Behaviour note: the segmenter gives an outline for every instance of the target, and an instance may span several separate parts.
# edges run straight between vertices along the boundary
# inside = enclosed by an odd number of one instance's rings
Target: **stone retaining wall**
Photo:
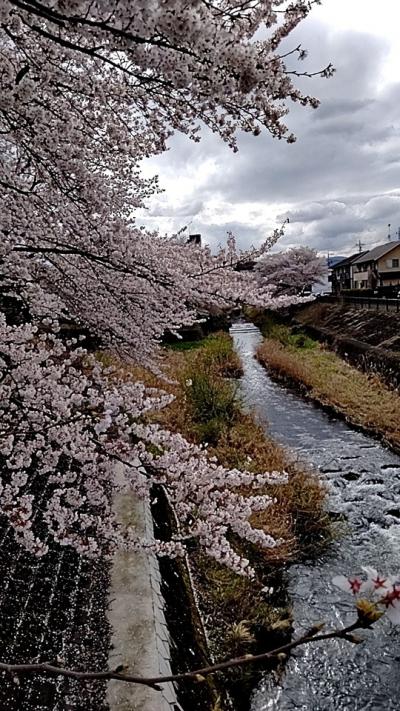
[[[354,309],[347,305],[314,302],[308,306],[293,310],[293,323],[297,324],[312,337],[325,342],[354,365],[367,372],[376,372],[392,387],[396,388],[400,387],[400,314],[394,313],[377,313],[373,311]]]
[[[117,553],[112,566],[104,559],[91,560],[78,555],[72,548],[59,546],[48,538],[49,553],[42,558],[36,558],[17,543],[6,517],[0,517],[0,660],[6,662],[17,663],[46,661],[81,670],[100,670],[126,663],[134,673],[155,676],[170,674],[170,641],[164,614],[164,604],[160,589],[161,578],[157,558],[153,553]],[[161,693],[145,687],[116,682],[107,687],[104,682],[82,682],[62,677],[28,675],[17,677],[0,672],[0,711],[180,711],[173,684],[164,685]],[[129,494],[118,498],[116,505],[118,514],[127,525],[136,524],[139,535],[151,540],[154,534],[150,509]],[[110,652],[110,636],[113,647]]]

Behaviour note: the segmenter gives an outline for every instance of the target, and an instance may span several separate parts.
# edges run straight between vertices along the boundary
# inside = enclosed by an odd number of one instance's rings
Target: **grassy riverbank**
[[[198,443],[208,443],[209,456],[215,456],[222,465],[256,472],[274,470],[286,470],[289,474],[288,484],[268,488],[268,492],[277,499],[276,504],[254,518],[255,525],[267,529],[277,538],[283,537],[287,542],[283,547],[265,552],[264,556],[276,563],[283,563],[300,554],[304,547],[318,544],[319,537],[326,533],[327,518],[324,511],[325,491],[312,473],[297,465],[284,448],[268,436],[252,415],[244,412],[241,404],[236,382],[226,378],[241,375],[241,364],[238,356],[233,350],[230,337],[226,333],[206,338],[201,347],[181,353],[169,353],[167,357],[168,374],[177,381],[173,388],[175,400],[170,406],[157,414],[157,419],[170,429],[181,432],[191,441]]]
[[[343,416],[351,423],[379,436],[383,441],[400,451],[400,396],[392,390],[376,375],[364,373],[351,366],[339,356],[300,332],[293,333],[288,326],[277,324],[267,318],[261,325],[263,333],[266,337],[257,352],[257,359],[278,378],[297,387],[309,397],[321,405],[330,409]]]
[[[320,548],[331,535],[330,521],[324,509],[326,492],[316,477],[294,462],[284,449],[269,437],[251,415],[243,412],[235,381],[227,380],[226,376],[238,376],[241,372],[240,360],[233,350],[231,340],[227,334],[219,334],[206,339],[192,349],[186,347],[185,351],[170,350],[165,357],[168,374],[177,382],[171,387],[176,401],[157,415],[157,419],[166,427],[183,433],[189,441],[207,443],[210,456],[215,456],[222,465],[251,471],[286,470],[289,474],[288,484],[265,488],[266,492],[276,497],[276,503],[268,509],[253,516],[252,523],[279,538],[284,538],[285,543],[278,548],[262,552],[246,547],[246,555],[251,557],[259,578],[258,583],[248,581],[198,553],[192,557],[193,572],[205,606],[204,613],[214,620],[210,633],[214,653],[229,653],[229,646],[240,633],[236,626],[245,619],[250,627],[255,623],[258,629],[265,628],[271,631],[280,620],[288,615],[287,602],[281,577],[282,565]],[[262,591],[265,586],[274,588],[269,600]],[[244,647],[254,646],[247,640]]]

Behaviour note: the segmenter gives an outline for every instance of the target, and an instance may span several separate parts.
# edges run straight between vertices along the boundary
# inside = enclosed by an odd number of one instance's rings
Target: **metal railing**
[[[350,304],[360,309],[366,309],[380,311],[393,311],[399,313],[400,311],[400,299],[381,297],[365,297],[347,296],[341,295],[343,296],[335,296],[329,297],[329,299],[338,303]]]

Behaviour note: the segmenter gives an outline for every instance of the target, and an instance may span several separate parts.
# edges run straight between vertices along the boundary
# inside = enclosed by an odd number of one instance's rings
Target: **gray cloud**
[[[299,139],[293,146],[278,141],[265,134],[256,138],[247,134],[239,136],[239,152],[234,154],[217,138],[205,129],[201,143],[195,145],[182,136],[175,136],[171,141],[171,150],[157,161],[162,185],[164,175],[179,188],[179,175],[184,174],[194,181],[193,198],[169,212],[163,199],[158,208],[153,207],[152,214],[182,216],[197,213],[196,225],[213,245],[222,240],[230,228],[237,234],[243,247],[260,240],[273,219],[278,223],[288,215],[290,222],[280,247],[303,243],[324,251],[352,251],[358,238],[369,245],[386,239],[387,223],[392,222],[394,232],[400,223],[400,188],[400,153],[400,83],[380,88],[380,70],[388,52],[384,42],[372,36],[354,32],[334,33],[309,19],[299,26],[291,40],[295,44],[299,42],[310,50],[306,64],[296,65],[296,69],[313,69],[332,61],[338,70],[333,79],[299,79],[301,88],[321,98],[321,107],[315,111],[293,105],[286,122]],[[211,159],[215,167],[209,180],[195,180],[199,166]],[[265,226],[260,226],[260,214],[265,208]],[[232,221],[231,207],[240,218]],[[173,189],[164,197],[176,196]],[[285,213],[281,205],[291,206]],[[207,210],[213,200],[213,211]]]
[[[378,195],[367,197],[363,195],[348,197],[346,203],[344,198],[334,201],[329,200],[308,204],[279,215],[280,219],[289,218],[290,222],[281,244],[285,246],[291,246],[301,235],[301,241],[317,249],[325,251],[341,251],[350,252],[355,251],[358,239],[364,244],[365,248],[369,248],[378,243],[386,240],[388,232],[387,224],[391,222],[391,231],[393,238],[400,224],[400,194],[393,193],[389,195]]]
[[[163,201],[161,200],[156,201],[148,211],[148,216],[160,217],[164,216],[173,217],[181,217],[194,216],[201,212],[204,206],[203,202],[200,200],[194,200],[189,202],[185,202],[176,207],[172,207],[168,200]]]

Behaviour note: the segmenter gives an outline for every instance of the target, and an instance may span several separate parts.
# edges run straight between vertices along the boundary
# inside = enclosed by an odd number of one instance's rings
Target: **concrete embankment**
[[[122,551],[116,554],[112,565],[109,616],[112,634],[112,646],[109,659],[110,669],[123,664],[129,671],[138,675],[152,677],[171,674],[169,636],[164,611],[164,602],[160,589],[161,577],[156,556],[147,551],[128,552]],[[108,687],[108,700],[110,711],[176,711],[182,708],[177,701],[176,691],[172,684],[163,684],[161,692],[145,686],[115,681],[111,681]],[[153,526],[150,508],[135,498],[133,494],[127,493],[118,496],[115,502],[115,507],[118,519],[126,527],[133,526],[138,535],[151,540],[153,536]]]

